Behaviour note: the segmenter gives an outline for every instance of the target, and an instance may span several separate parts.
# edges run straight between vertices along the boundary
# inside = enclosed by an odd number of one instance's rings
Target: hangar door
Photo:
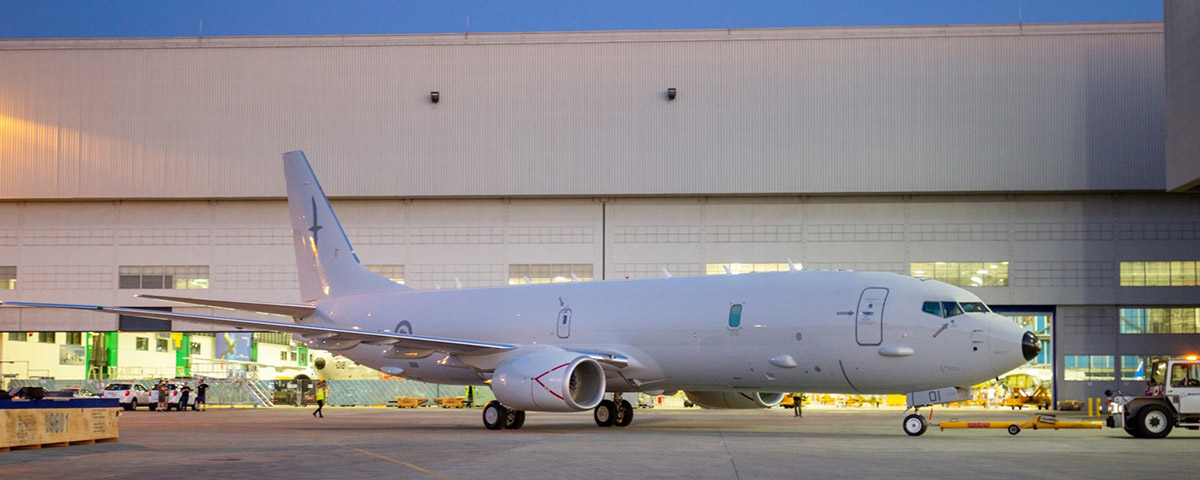
[[[865,288],[860,295],[856,317],[856,338],[859,345],[880,345],[882,341],[882,336],[884,305],[888,294],[888,288]]]

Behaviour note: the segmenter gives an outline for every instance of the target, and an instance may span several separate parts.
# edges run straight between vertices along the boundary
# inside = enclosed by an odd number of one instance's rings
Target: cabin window
[[[922,311],[936,316],[942,316],[941,306],[940,302],[932,301],[928,301],[923,303]]]
[[[741,317],[742,309],[742,304],[733,304],[730,309],[729,318],[728,322],[729,328],[733,329],[740,328]]]

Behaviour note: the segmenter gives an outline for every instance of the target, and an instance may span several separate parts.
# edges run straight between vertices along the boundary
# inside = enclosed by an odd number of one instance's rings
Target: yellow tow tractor
[[[1023,429],[1051,429],[1055,430],[1066,429],[1102,429],[1103,423],[1098,421],[1070,421],[1060,420],[1054,415],[1035,415],[1032,420],[1021,422],[1013,422],[1009,421],[1001,422],[986,421],[982,422],[964,421],[954,421],[942,422],[936,425],[942,430],[951,429],[1006,429],[1009,434],[1016,435]]]
[[[1010,396],[1002,400],[1000,405],[1016,409],[1022,409],[1027,406],[1035,407],[1039,410],[1052,408],[1051,397],[1045,386],[1040,385],[1032,376],[1025,374],[1014,374],[1005,378],[1005,386],[1009,388],[1011,392]],[[1026,394],[1030,389],[1032,393]]]

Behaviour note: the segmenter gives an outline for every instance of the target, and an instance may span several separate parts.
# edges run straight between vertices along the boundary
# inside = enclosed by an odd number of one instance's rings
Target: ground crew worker
[[[315,391],[315,398],[318,408],[313,412],[313,416],[319,417],[323,418],[322,410],[325,403],[325,400],[328,393],[325,380],[320,380],[317,385]]]

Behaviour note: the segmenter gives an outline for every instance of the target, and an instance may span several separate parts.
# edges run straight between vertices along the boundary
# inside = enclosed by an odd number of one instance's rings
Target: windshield
[[[980,302],[965,302],[960,305],[965,313],[987,313],[991,311],[988,308],[984,303]]]
[[[110,384],[104,388],[107,390],[126,390],[130,389],[130,384]]]
[[[1164,382],[1166,373],[1167,366],[1167,362],[1157,362],[1153,364],[1151,377],[1149,382],[1156,384],[1161,384]]]

